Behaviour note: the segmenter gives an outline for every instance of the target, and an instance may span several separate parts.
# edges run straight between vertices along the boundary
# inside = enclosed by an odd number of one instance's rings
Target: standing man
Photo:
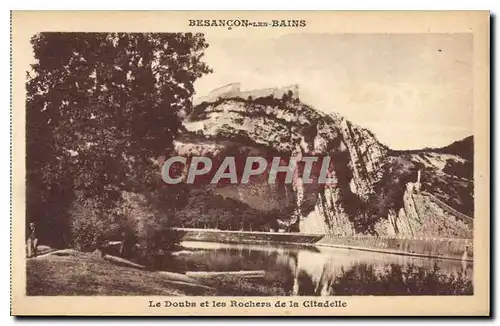
[[[30,222],[28,229],[27,248],[27,256],[28,258],[32,257],[36,257],[37,253],[38,238],[37,237],[35,224],[34,222]]]

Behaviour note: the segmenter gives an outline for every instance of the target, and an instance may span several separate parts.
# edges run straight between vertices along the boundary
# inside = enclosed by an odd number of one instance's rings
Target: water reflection
[[[233,279],[218,280],[227,290],[227,295],[353,295],[373,294],[378,295],[439,294],[472,294],[472,263],[376,253],[372,252],[322,247],[298,247],[250,244],[229,244],[205,242],[187,241],[181,244],[186,249],[176,253],[165,262],[165,268],[179,272],[194,271],[251,271],[262,270],[266,272],[263,279],[241,280],[236,291],[225,283],[237,282]],[[262,289],[261,293],[254,289]],[[243,291],[246,293],[230,293]]]

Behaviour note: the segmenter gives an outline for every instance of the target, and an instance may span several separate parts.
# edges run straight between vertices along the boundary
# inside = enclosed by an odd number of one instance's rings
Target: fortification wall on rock
[[[193,104],[197,105],[203,102],[213,102],[219,99],[236,97],[244,99],[252,98],[254,99],[262,97],[266,97],[271,95],[277,98],[281,98],[287,93],[291,92],[293,98],[299,98],[299,86],[296,84],[283,87],[275,88],[256,89],[242,92],[240,83],[232,83],[215,89],[210,92],[207,96],[198,97],[193,100]]]
[[[237,97],[241,93],[240,89],[242,84],[238,83],[233,83],[220,87],[213,90],[208,94],[208,98],[215,100],[219,98],[224,98]]]
[[[291,85],[279,88],[270,88],[253,90],[242,92],[239,97],[246,99],[250,97],[256,99],[254,98],[266,97],[271,95],[276,98],[281,98],[290,91],[294,99],[299,97],[299,85]]]

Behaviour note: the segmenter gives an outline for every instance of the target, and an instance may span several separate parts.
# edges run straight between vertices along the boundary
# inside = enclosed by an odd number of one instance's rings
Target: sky
[[[212,89],[233,82],[240,82],[242,90],[299,84],[301,100],[321,111],[328,113],[336,112],[357,124],[371,130],[381,142],[394,149],[415,149],[427,147],[441,147],[473,134],[472,81],[472,34],[287,34],[279,36],[219,38],[206,35],[209,45],[204,58],[214,72],[199,79],[195,84],[196,96],[204,96]]]

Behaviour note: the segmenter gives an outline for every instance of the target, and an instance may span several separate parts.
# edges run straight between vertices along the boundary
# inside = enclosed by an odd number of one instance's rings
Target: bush
[[[145,196],[129,192],[123,192],[120,200],[116,202],[114,207],[106,208],[98,201],[94,199],[76,200],[73,206],[70,215],[73,246],[78,250],[87,251],[92,251],[96,249],[104,249],[109,241],[121,241],[120,249],[115,254],[136,260],[154,269],[158,255],[162,255],[166,251],[173,249],[180,241],[179,237],[170,229],[168,212],[155,209]]]
[[[408,265],[405,267],[395,264],[388,265],[380,272],[375,272],[373,265],[359,264],[346,271],[342,271],[341,275],[335,278],[330,287],[330,293],[334,295],[473,295],[473,289],[472,281],[466,278],[463,273],[453,274],[446,274],[441,272],[436,263],[432,269]]]
[[[102,208],[100,204],[94,199],[81,199],[74,202],[70,211],[70,224],[72,244],[76,249],[84,251],[92,251],[98,248],[107,240],[116,240],[123,231],[126,225],[121,217],[114,214],[112,210]]]

